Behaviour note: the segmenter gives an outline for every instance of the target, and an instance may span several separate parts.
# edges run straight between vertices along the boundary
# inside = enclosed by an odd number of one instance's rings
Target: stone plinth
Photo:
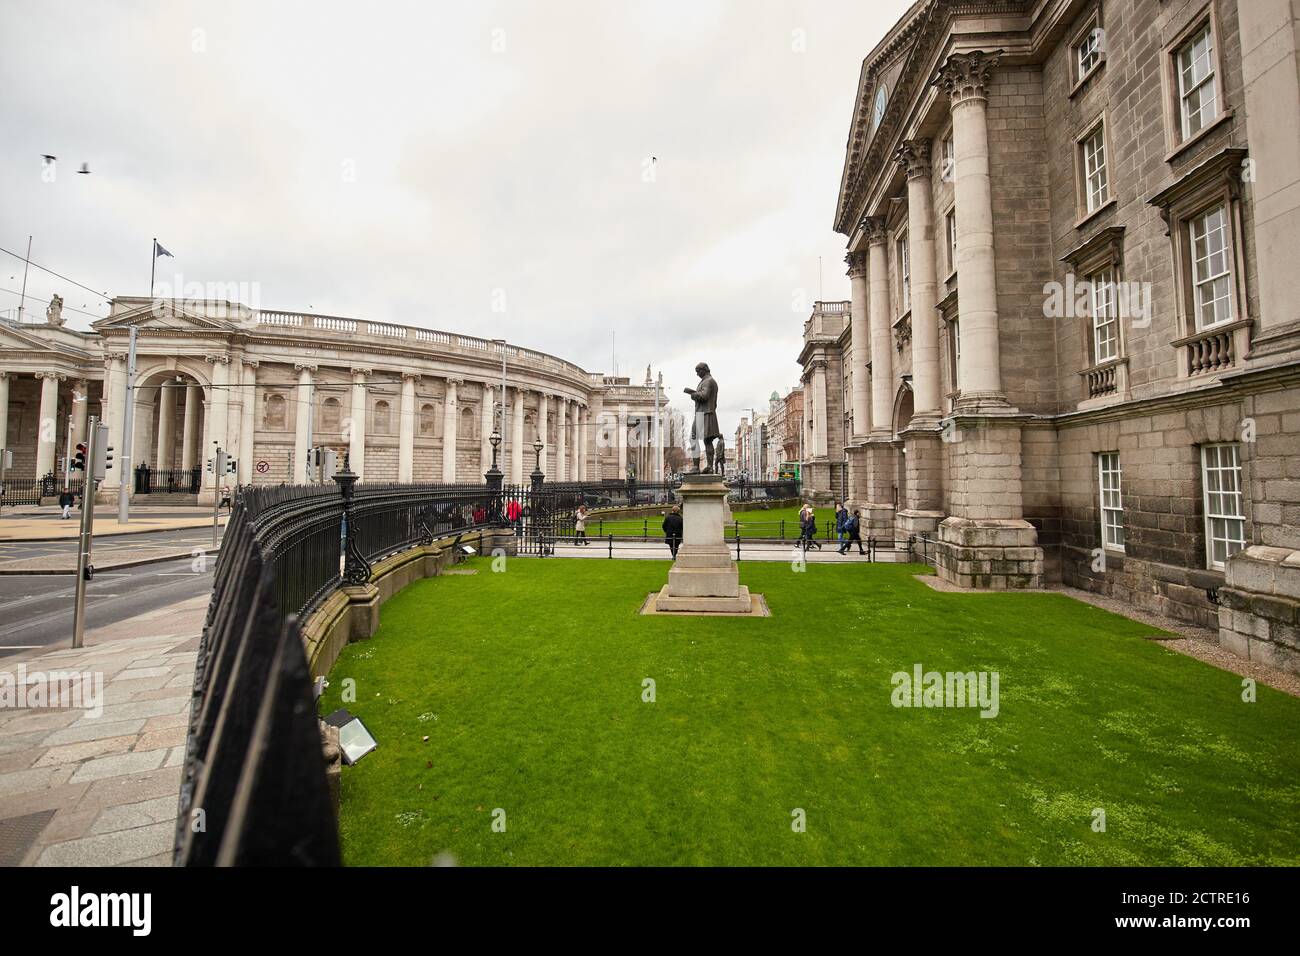
[[[1217,589],[1219,624],[1219,644],[1243,658],[1294,673],[1300,673],[1300,550],[1255,545],[1233,554],[1227,562],[1226,584]]]
[[[961,587],[1000,589],[1036,589],[1042,587],[1043,569],[1043,550],[1037,544],[1037,531],[1030,523],[1022,519],[990,519],[978,520],[950,517],[939,524],[939,536],[935,544],[936,569],[941,579]]]
[[[728,490],[721,477],[713,475],[686,475],[678,492],[681,499],[684,526],[683,541],[669,575],[668,584],[645,604],[642,613],[750,614],[756,603],[747,588],[739,583],[738,572],[724,538],[725,509]]]

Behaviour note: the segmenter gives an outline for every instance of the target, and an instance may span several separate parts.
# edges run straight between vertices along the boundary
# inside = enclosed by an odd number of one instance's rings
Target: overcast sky
[[[651,363],[680,400],[697,360],[709,361],[720,383],[723,430],[730,434],[742,410],[797,384],[799,337],[813,299],[847,299],[843,240],[831,226],[860,61],[909,5],[908,0],[698,0],[367,3],[286,2],[1,2],[0,7],[0,247],[21,253],[33,234],[32,260],[108,295],[145,295],[153,235],[176,256],[159,260],[159,281],[246,283],[260,308],[335,314],[499,337],[575,361],[590,371],[610,371],[612,333],[620,372],[640,382]],[[52,292],[63,294],[70,325],[82,328],[107,308],[94,294],[32,269],[26,309],[41,316]],[[20,289],[22,261],[0,254],[0,289]],[[43,181],[41,153],[58,156],[54,182]],[[0,311],[16,308],[18,295],[4,291]]]

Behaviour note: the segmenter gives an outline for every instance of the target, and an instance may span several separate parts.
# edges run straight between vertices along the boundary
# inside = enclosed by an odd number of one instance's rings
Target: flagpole
[[[151,250],[151,279],[148,296],[152,300],[154,293],[155,274],[157,254],[157,239],[154,237]]]

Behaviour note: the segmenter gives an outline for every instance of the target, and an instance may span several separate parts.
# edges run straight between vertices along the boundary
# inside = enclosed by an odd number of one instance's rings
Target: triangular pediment
[[[132,328],[144,329],[222,332],[235,332],[240,328],[236,318],[241,307],[228,305],[227,309],[232,315],[228,318],[216,318],[187,305],[186,300],[161,300],[156,303],[150,300],[92,324],[95,330],[101,333]]]
[[[67,336],[54,327],[42,325],[21,325],[8,321],[0,322],[0,350],[27,352],[48,353],[62,357],[90,358],[92,353],[89,349],[70,344],[67,340]]]

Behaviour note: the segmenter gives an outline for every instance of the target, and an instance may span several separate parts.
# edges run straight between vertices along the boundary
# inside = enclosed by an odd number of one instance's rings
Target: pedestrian
[[[842,553],[848,553],[851,549],[851,547],[855,541],[859,549],[859,553],[865,555],[866,553],[864,549],[860,534],[860,509],[854,509],[851,516],[847,517],[845,528],[848,536]]]
[[[474,525],[481,525],[486,523],[487,511],[481,502],[474,507],[472,515]]]
[[[848,546],[848,536],[846,528],[849,516],[846,506],[841,502],[835,502],[835,531],[840,544],[838,551],[839,555],[847,552]]]
[[[587,546],[586,525],[588,514],[585,504],[578,507],[575,517],[575,523],[574,546]]]
[[[233,498],[231,489],[227,484],[221,488],[221,499],[220,506],[226,508],[228,513],[233,509]]]
[[[683,535],[684,525],[679,506],[675,505],[665,516],[662,525],[663,532],[673,560],[676,559]]]
[[[801,510],[799,515],[800,525],[800,539],[802,550],[806,552],[811,546],[821,551],[821,544],[815,540],[816,528],[815,512],[811,504],[806,503]]]
[[[73,493],[68,489],[64,489],[59,496],[58,503],[62,509],[62,519],[68,519],[70,516],[70,511],[75,501]]]
[[[522,536],[523,532],[523,525],[522,520],[523,514],[523,510],[517,499],[512,499],[507,503],[505,514],[508,523],[514,527],[514,532],[516,536]]]

